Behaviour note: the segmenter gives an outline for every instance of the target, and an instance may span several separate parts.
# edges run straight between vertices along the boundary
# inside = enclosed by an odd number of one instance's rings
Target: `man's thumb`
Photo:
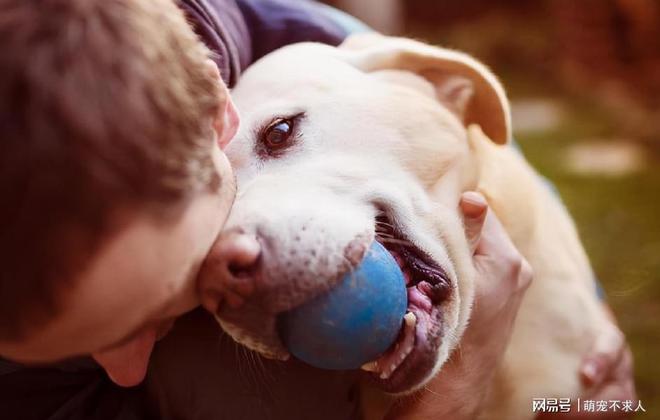
[[[488,205],[482,194],[472,191],[467,191],[462,194],[459,205],[463,214],[466,236],[473,254],[481,237],[482,230],[487,213]]]

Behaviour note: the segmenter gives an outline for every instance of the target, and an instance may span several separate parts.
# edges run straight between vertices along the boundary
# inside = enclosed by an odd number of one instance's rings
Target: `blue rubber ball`
[[[366,363],[375,359],[389,348],[397,338],[407,306],[407,295],[404,277],[400,268],[390,253],[379,243],[374,241],[356,270],[344,276],[338,285],[328,292],[282,315],[280,319],[280,335],[285,345],[295,357],[313,366],[326,369],[356,369]]]

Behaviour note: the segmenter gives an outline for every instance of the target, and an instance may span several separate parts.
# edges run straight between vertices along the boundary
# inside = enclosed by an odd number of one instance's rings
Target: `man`
[[[200,304],[196,281],[200,267],[220,231],[234,196],[234,181],[227,161],[220,148],[230,141],[239,123],[225,84],[232,85],[243,68],[261,54],[286,43],[304,39],[338,43],[346,33],[316,6],[280,2],[188,0],[180,5],[211,52],[196,37],[171,0],[0,0],[0,127],[2,146],[0,169],[2,270],[0,274],[0,355],[27,364],[49,363],[73,356],[91,355],[117,385],[132,386],[142,382],[155,341],[166,333],[175,318]],[[0,411],[14,418],[144,418],[140,389],[119,389],[109,382],[89,359],[77,359],[63,364],[30,369],[11,363],[2,363]],[[504,276],[510,286],[502,288],[505,305],[515,315],[519,292],[518,271],[506,269],[522,265],[522,258],[506,244],[506,236],[494,230],[485,249],[491,260],[505,262],[482,272],[484,281],[499,284]],[[503,343],[508,335],[505,328],[490,338]],[[616,363],[608,363],[600,371],[609,372]],[[606,354],[618,354],[622,345]]]

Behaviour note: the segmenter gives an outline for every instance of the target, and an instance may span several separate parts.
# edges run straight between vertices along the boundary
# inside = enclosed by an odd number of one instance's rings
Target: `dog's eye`
[[[262,135],[262,141],[265,147],[270,151],[277,151],[289,146],[291,142],[291,138],[294,130],[294,123],[292,119],[278,118],[269,125],[267,126]]]

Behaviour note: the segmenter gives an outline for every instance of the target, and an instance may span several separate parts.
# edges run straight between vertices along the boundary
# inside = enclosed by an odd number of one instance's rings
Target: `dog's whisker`
[[[375,231],[388,232],[386,233],[394,234],[394,229],[386,226],[375,225]]]
[[[393,235],[385,232],[376,232],[376,236],[382,238],[386,238],[395,239],[397,238]]]
[[[424,398],[424,393],[426,392],[418,392],[411,396],[410,396],[416,403],[427,406],[436,406],[433,402],[428,400],[428,398]],[[431,390],[427,387],[429,386],[424,386],[422,391],[429,391]],[[434,392],[434,394],[438,395],[438,394]]]
[[[434,395],[440,396],[444,396],[443,395],[432,389],[427,385],[425,386],[424,387],[424,391]]]
[[[245,369],[246,360],[245,360],[243,351],[244,347],[240,344],[234,343],[234,350],[236,362],[238,368],[239,374],[243,377],[244,377],[246,373],[244,369]]]
[[[375,232],[381,232],[387,234],[393,235],[395,233],[390,229],[384,228],[379,226],[375,226]]]
[[[242,346],[245,357],[247,364],[247,373],[248,373],[247,377],[252,383],[252,387],[258,387],[262,382],[260,378],[259,370],[257,366],[257,362],[255,356],[255,352],[254,352],[246,347]]]
[[[409,247],[413,247],[414,245],[410,242],[406,240],[399,239],[393,238],[379,238],[380,242],[387,243],[396,244]]]
[[[388,222],[376,221],[374,226],[381,227],[390,229],[394,229],[394,226]]]
[[[267,385],[267,381],[266,372],[262,361],[258,353],[254,351],[249,351],[251,356],[254,375],[255,381],[262,384]],[[268,388],[268,386],[265,387]]]
[[[272,392],[271,387],[271,385],[275,382],[275,378],[272,372],[268,370],[265,364],[263,357],[257,354],[255,358],[258,362],[259,366],[264,378],[264,383],[268,382],[268,388],[270,392]]]

